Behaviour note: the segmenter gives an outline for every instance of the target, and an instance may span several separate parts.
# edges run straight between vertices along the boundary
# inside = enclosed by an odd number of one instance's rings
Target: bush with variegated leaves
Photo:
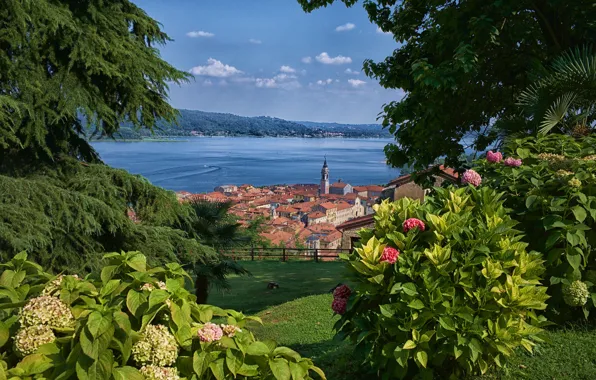
[[[196,303],[196,297],[186,289],[193,286],[188,275],[179,264],[168,264],[163,268],[149,268],[143,255],[137,252],[107,254],[104,258],[106,264],[100,273],[89,275],[83,279],[70,275],[53,276],[44,272],[40,266],[27,260],[26,253],[17,254],[9,263],[1,264],[0,287],[0,379],[82,379],[107,380],[246,379],[309,379],[315,374],[324,379],[324,373],[310,361],[287,347],[279,347],[272,341],[259,342],[245,326],[248,320],[261,321],[255,317],[247,317],[235,311]]]
[[[508,216],[498,193],[488,188],[475,188],[470,185],[464,188],[435,189],[434,195],[423,203],[405,198],[393,203],[386,201],[376,206],[375,229],[361,232],[362,245],[349,255],[344,255],[355,285],[346,311],[336,325],[340,337],[351,339],[359,353],[383,379],[405,378],[418,375],[424,378],[460,378],[463,374],[484,373],[492,366],[503,366],[518,346],[531,350],[539,338],[545,320],[534,312],[546,308],[546,287],[540,285],[544,269],[540,253],[527,251],[513,220]]]

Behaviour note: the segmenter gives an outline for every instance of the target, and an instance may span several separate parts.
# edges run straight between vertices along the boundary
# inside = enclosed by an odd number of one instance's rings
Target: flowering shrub
[[[463,175],[462,176],[462,183],[465,184],[469,184],[475,187],[478,187],[482,182],[482,177],[475,171],[470,169],[470,170],[465,171]]]
[[[28,261],[25,253],[18,254],[11,261],[0,266],[3,270],[0,276],[0,379],[26,379],[30,378],[57,379],[132,380],[221,379],[311,379],[314,373],[324,379],[324,374],[312,362],[287,347],[279,347],[273,342],[258,342],[245,326],[248,320],[261,321],[234,311],[196,303],[196,297],[185,289],[193,285],[187,273],[177,264],[168,264],[163,268],[147,268],[145,256],[137,252],[111,253],[104,256],[106,264],[100,272],[89,275],[84,279],[73,276],[51,276],[36,264]],[[213,318],[225,319],[226,324],[217,325],[212,322]]]
[[[482,174],[485,185],[505,193],[506,206],[513,210],[512,217],[521,223],[517,227],[523,231],[530,248],[543,253],[547,272],[545,278],[549,280],[549,319],[560,321],[576,318],[581,307],[586,317],[595,305],[596,295],[596,284],[585,275],[590,271],[596,270],[596,162],[593,158],[596,151],[596,137],[574,138],[570,136],[552,134],[544,137],[534,137],[508,141],[504,147],[505,154],[520,156],[523,160],[523,166],[507,166],[483,160],[476,161],[476,170]],[[571,304],[565,301],[563,288],[578,280],[582,281],[592,295],[584,302]]]
[[[486,157],[487,155],[487,160],[490,162],[497,163],[501,161],[502,161],[503,158],[501,153],[500,152],[496,152],[488,151]]]
[[[415,228],[416,228],[420,231],[425,231],[426,226],[425,226],[424,222],[416,218],[410,218],[403,222],[403,232],[406,233]]]
[[[375,229],[361,232],[362,246],[349,255],[341,255],[347,262],[355,287],[346,311],[336,325],[339,336],[352,339],[358,353],[385,378],[402,378],[420,375],[424,378],[462,378],[465,373],[484,373],[493,365],[501,366],[519,345],[531,352],[545,319],[534,312],[546,308],[546,287],[540,285],[540,277],[544,270],[540,254],[527,251],[519,232],[513,228],[515,223],[507,214],[499,194],[487,187],[475,188],[468,186],[457,190],[438,188],[423,204],[405,198],[393,203],[386,201],[376,206]],[[426,224],[426,230],[406,234],[402,232],[403,221],[415,217]],[[394,266],[383,262],[387,250],[399,250],[400,254]]]

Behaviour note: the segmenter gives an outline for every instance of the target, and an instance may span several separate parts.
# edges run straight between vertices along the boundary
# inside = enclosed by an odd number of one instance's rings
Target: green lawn
[[[334,341],[332,327],[338,317],[332,315],[330,308],[332,297],[329,290],[342,280],[342,263],[311,263],[250,262],[245,266],[254,273],[252,278],[232,278],[233,293],[225,295],[213,295],[209,302],[218,306],[240,309],[250,314],[256,313],[263,319],[264,325],[251,327],[258,339],[274,339],[280,344],[291,347],[305,356],[310,357],[324,370],[329,380],[360,379],[372,379],[376,377],[365,374],[357,358],[353,357],[350,343]],[[588,326],[554,329],[545,333],[549,343],[538,346],[533,356],[521,351],[518,355],[510,360],[506,370],[497,371],[476,380],[500,379],[505,380],[527,379],[546,380],[565,380],[596,379],[596,329]],[[280,289],[266,290],[266,284],[270,281],[280,282]]]
[[[232,287],[231,292],[223,294],[214,290],[207,301],[211,304],[225,308],[231,308],[249,314],[253,314],[272,306],[278,305],[295,299],[309,295],[327,293],[340,282],[342,282],[343,264],[339,262],[305,262],[255,261],[240,262],[245,268],[251,272],[253,276],[231,277],[229,281]],[[278,289],[267,289],[267,285],[271,280],[280,284]]]

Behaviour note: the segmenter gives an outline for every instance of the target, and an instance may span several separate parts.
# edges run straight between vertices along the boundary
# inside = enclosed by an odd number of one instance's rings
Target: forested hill
[[[177,125],[158,123],[153,135],[162,136],[222,136],[293,137],[390,137],[389,133],[378,125],[348,125],[332,123],[300,122],[293,122],[282,119],[262,116],[258,117],[246,117],[223,113],[216,113],[181,109]],[[140,139],[152,136],[148,130],[133,130],[129,124],[124,124],[116,138],[131,139]]]

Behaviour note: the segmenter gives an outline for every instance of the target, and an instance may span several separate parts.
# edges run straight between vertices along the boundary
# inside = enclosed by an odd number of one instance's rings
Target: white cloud
[[[211,86],[213,84],[211,80],[209,79],[207,79],[202,83],[206,86]]]
[[[360,73],[359,71],[355,71],[349,68],[348,68],[344,71],[346,74],[355,75],[359,75]]]
[[[276,75],[272,78],[255,78],[255,86],[261,88],[279,88],[287,90],[291,90],[296,89],[302,87],[296,76],[292,74],[282,73]]]
[[[214,34],[209,32],[201,31],[192,31],[186,34],[189,37],[195,38],[202,37],[208,38],[213,37],[216,35]]]
[[[209,58],[206,66],[198,66],[194,67],[190,70],[190,74],[204,76],[217,77],[224,78],[234,76],[243,72],[234,67],[229,65],[223,64],[222,62],[212,58]]]
[[[304,57],[300,60],[304,63],[309,64],[312,62],[312,58],[309,56],[305,57]]]
[[[348,31],[349,31],[355,28],[355,24],[351,23],[347,23],[343,25],[341,25],[335,28],[335,31],[339,32]]]
[[[335,64],[335,65],[352,63],[352,59],[350,57],[346,57],[339,55],[335,57],[330,57],[327,52],[322,52],[322,53],[316,56],[316,60],[321,63],[326,64]]]
[[[318,80],[316,83],[316,84],[321,85],[328,85],[332,83],[333,81],[333,80],[329,78],[325,80]]]
[[[389,32],[385,32],[379,27],[378,26],[376,32],[380,34],[392,35],[391,34],[393,33]]]
[[[366,82],[362,80],[356,79],[349,79],[348,82],[352,87],[357,88],[358,88],[366,84]]]
[[[295,69],[289,66],[285,65],[284,65],[280,67],[280,72],[287,73],[295,73],[296,71]]]
[[[249,40],[250,43],[255,44],[262,44],[262,41],[257,39],[251,38]]]

